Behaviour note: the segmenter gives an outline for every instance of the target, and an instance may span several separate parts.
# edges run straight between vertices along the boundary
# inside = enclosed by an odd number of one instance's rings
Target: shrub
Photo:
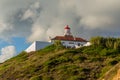
[[[110,49],[104,48],[103,50],[99,52],[100,55],[105,56],[113,56],[119,53],[119,51],[114,49]]]
[[[55,60],[51,60],[47,61],[44,63],[45,67],[51,67],[56,65],[57,63],[58,62],[54,59]]]
[[[118,63],[118,61],[117,60],[113,60],[109,62],[109,65],[113,65],[112,66]]]
[[[90,72],[90,69],[88,68],[84,68],[81,70],[87,73]]]
[[[58,63],[66,62],[70,60],[71,59],[69,59],[66,57],[62,56],[60,57],[57,59],[55,59],[59,62]]]
[[[105,56],[109,53],[108,52],[106,48],[104,49],[100,52],[100,55]]]
[[[92,45],[97,46],[103,46],[107,48],[114,49],[119,49],[120,47],[120,38],[108,37],[104,37],[99,36],[95,37],[92,37],[90,41],[91,41]]]
[[[29,79],[31,80],[42,80],[42,77],[40,76],[34,76]]]
[[[73,57],[74,60],[79,60],[80,62],[84,62],[87,58],[83,56],[77,56],[79,55]]]
[[[51,60],[49,60],[43,64],[45,64],[45,66],[47,66],[51,67],[61,63],[70,61],[71,60],[66,57],[62,56]]]
[[[78,72],[80,72],[84,69],[82,68],[81,68],[75,65],[60,65],[57,69],[58,71],[59,69],[61,73],[65,75],[69,75],[67,74],[72,75],[76,75],[80,73]]]
[[[82,56],[81,55],[78,59],[81,61],[83,61],[87,59],[86,57]]]
[[[52,45],[45,47],[46,48],[39,50],[43,53],[50,52],[55,50],[56,49],[55,45]]]
[[[86,80],[85,77],[86,76],[71,76],[71,77],[66,80]]]
[[[56,40],[54,43],[55,47],[56,47],[56,51],[60,50],[65,48],[62,44],[60,40]]]
[[[103,61],[103,58],[97,57],[93,57],[92,59],[91,57],[91,62],[102,61]]]
[[[87,54],[94,55],[98,55],[98,53],[104,48],[101,46],[96,46],[98,47],[92,46],[88,46],[90,47],[86,47],[82,52]]]
[[[53,80],[53,78],[52,77],[44,76],[43,75],[42,80]]]
[[[80,53],[76,50],[68,50],[63,54],[70,54],[74,55]]]

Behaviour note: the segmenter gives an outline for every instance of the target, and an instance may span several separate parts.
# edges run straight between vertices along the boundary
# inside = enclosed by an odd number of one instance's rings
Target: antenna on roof
[[[76,36],[77,35],[73,36],[74,40],[76,40]]]

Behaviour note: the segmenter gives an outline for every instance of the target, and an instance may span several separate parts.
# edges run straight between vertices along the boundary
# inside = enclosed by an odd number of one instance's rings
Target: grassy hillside
[[[77,49],[66,49],[63,47],[57,44],[55,44],[47,47],[41,50],[34,52],[29,53],[23,52],[17,56],[7,61],[2,64],[0,64],[0,80],[96,80],[100,78],[109,70],[120,61],[120,51],[117,49],[108,48],[103,46],[98,46],[92,45],[88,47],[84,47]]]

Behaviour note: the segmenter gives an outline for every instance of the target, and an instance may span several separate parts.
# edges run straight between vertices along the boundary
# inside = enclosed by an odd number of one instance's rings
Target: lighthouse
[[[67,26],[69,25],[65,26],[64,31],[64,36],[57,36],[53,38],[49,37],[51,41],[50,40],[51,43],[43,41],[36,41],[28,47],[25,51],[28,52],[39,50],[44,48],[49,45],[56,43],[55,42],[59,40],[62,44],[64,46],[67,48],[79,48],[83,46],[89,46],[92,44],[90,42],[84,39],[79,37],[75,37],[71,34],[71,30],[69,26]]]
[[[64,36],[57,36],[51,39],[51,43],[52,41],[53,43],[58,40],[61,41],[62,45],[66,47],[67,48],[78,48],[84,46],[89,46],[85,44],[88,42],[88,41],[84,39],[79,37],[75,37],[71,34],[71,30],[69,26],[70,25],[66,25],[64,28]]]
[[[67,25],[64,29],[64,36],[71,36],[71,31],[69,25]]]

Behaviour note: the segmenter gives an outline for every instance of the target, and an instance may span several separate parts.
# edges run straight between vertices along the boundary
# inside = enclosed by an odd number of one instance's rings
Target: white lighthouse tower
[[[71,36],[70,26],[69,28],[68,24],[64,29],[64,36]]]

